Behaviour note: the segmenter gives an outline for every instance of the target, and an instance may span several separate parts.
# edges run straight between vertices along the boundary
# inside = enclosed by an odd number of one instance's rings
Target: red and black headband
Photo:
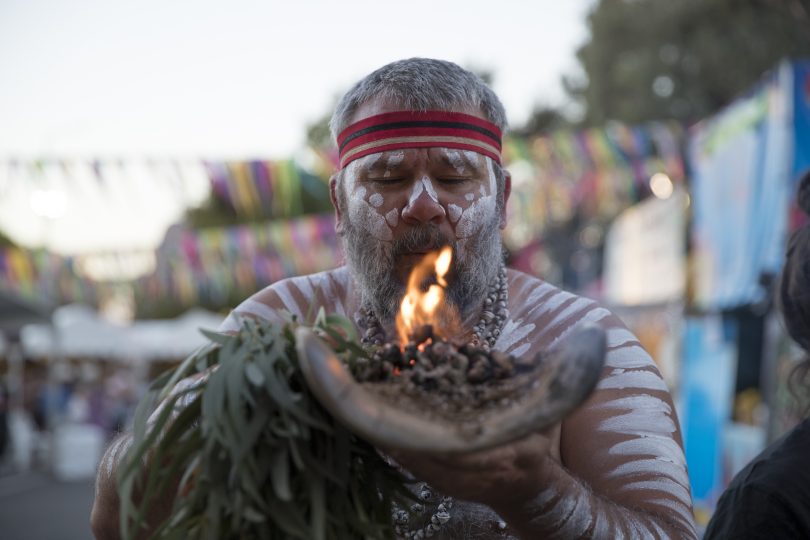
[[[442,147],[469,150],[488,156],[500,164],[501,158],[501,131],[495,124],[475,116],[462,113],[441,111],[398,111],[369,117],[350,125],[338,135],[337,140],[341,169],[355,159],[374,153],[407,148]]]

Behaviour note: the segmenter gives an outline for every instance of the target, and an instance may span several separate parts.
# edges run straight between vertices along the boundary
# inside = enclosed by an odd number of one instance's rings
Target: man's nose
[[[418,196],[410,200],[402,211],[402,217],[403,221],[411,225],[428,223],[439,224],[444,218],[446,214],[445,210],[441,204],[425,190],[421,192]]]

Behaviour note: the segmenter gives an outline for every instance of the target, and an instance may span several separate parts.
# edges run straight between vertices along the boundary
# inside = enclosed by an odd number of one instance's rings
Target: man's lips
[[[433,250],[425,250],[423,251],[412,251],[404,252],[400,254],[400,257],[420,257],[420,258],[425,256]]]
[[[424,255],[433,252],[437,252],[441,250],[443,246],[428,246],[424,247],[404,251],[400,254],[407,255],[417,255],[415,254]]]

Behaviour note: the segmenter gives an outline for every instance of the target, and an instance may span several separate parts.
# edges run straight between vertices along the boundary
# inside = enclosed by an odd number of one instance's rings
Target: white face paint
[[[488,223],[496,208],[494,195],[489,195],[480,198],[469,206],[463,213],[456,226],[456,237],[460,239],[472,237],[487,223]]]
[[[431,180],[427,177],[423,177],[421,181],[425,189],[430,197],[433,201],[438,203],[438,195],[433,185]]]
[[[462,156],[462,151],[458,150],[447,150],[446,155],[451,165],[455,170],[457,174],[462,175],[465,170],[465,165],[464,160]]]
[[[349,217],[356,225],[364,228],[373,236],[379,240],[386,241],[391,241],[393,238],[392,230],[388,225],[384,216],[382,215],[366,201],[362,199],[358,199],[349,204]]]
[[[472,193],[469,193],[465,194],[465,200],[470,201],[472,201],[475,197],[476,196]]]
[[[347,165],[342,179],[345,184],[344,188],[348,199],[350,200],[354,194],[357,181],[357,171],[360,164],[368,161],[371,156],[367,156],[354,161],[353,161]]]
[[[420,196],[424,190],[424,183],[421,181],[415,183],[411,192],[408,199],[408,206],[413,206]]]
[[[385,218],[390,227],[394,228],[398,224],[399,214],[397,209],[391,209],[385,216]]]
[[[405,158],[405,154],[403,150],[387,153],[387,158],[386,169],[384,173],[384,178],[388,178],[391,174],[391,169],[392,169],[398,166],[403,162]]]
[[[460,207],[452,203],[448,205],[448,217],[450,221],[454,224],[458,221],[461,216],[463,211],[461,207]]]
[[[467,159],[473,166],[477,166],[480,162],[482,156],[476,152],[469,150],[463,150],[463,154]]]
[[[364,186],[356,187],[358,168],[362,165],[366,166],[370,162],[374,163],[380,159],[381,155],[371,155],[354,161],[350,163],[344,175],[348,197],[348,217],[355,225],[363,228],[378,240],[389,242],[393,239],[393,233],[384,216],[375,208],[374,203],[379,202],[376,206],[381,206],[384,201],[381,194],[373,193],[367,202],[366,197],[367,191]]]
[[[458,221],[455,231],[457,239],[464,239],[474,236],[485,224],[490,222],[496,210],[496,200],[495,187],[496,181],[491,159],[487,159],[487,168],[489,175],[487,183],[480,186],[480,198],[472,202],[470,206],[462,212],[462,215]],[[490,190],[487,194],[487,186]]]
[[[384,199],[382,195],[378,193],[374,193],[369,199],[369,203],[376,208],[378,208],[383,204],[384,200]]]

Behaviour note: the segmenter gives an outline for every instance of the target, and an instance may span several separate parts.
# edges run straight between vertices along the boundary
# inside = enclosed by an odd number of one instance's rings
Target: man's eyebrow
[[[473,162],[469,157],[467,153],[462,151],[456,151],[452,153],[446,152],[440,154],[440,158],[443,164],[458,170],[460,164],[463,169],[467,169],[473,172],[479,171],[477,164]]]
[[[372,163],[365,168],[367,173],[368,172],[378,173],[397,169],[403,162],[401,155],[395,152],[390,153],[386,152],[373,161]]]

